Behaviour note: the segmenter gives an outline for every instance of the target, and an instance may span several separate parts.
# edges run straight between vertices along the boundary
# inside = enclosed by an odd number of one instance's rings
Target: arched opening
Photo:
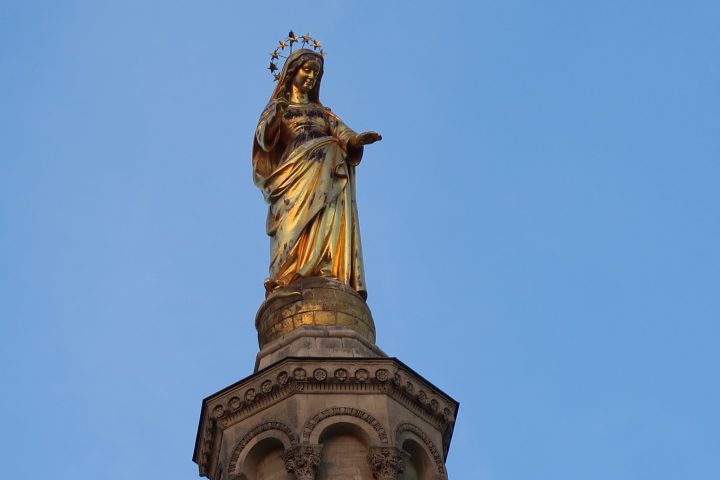
[[[281,455],[285,448],[282,442],[276,438],[266,438],[255,445],[248,453],[243,464],[242,474],[249,478],[256,480],[294,480],[294,477],[286,471],[284,462]]]
[[[402,444],[401,448],[410,456],[405,458],[405,471],[397,478],[400,480],[433,480],[436,478],[433,465],[429,456],[421,445],[412,439],[406,439]]]
[[[342,478],[373,478],[367,458],[368,454],[369,436],[364,429],[354,424],[341,422],[330,425],[323,430],[319,438],[319,442],[322,446],[322,459],[320,468],[317,476],[318,480],[328,480]]]

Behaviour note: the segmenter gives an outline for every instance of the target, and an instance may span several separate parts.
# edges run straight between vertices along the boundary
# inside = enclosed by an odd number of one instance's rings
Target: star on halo
[[[303,48],[311,48],[318,54],[324,58],[326,54],[323,49],[321,43],[313,38],[309,33],[301,36],[296,35],[292,30],[290,30],[286,39],[279,41],[275,49],[271,54],[271,62],[267,68],[270,72],[276,81],[279,80],[280,74],[274,72],[281,70],[279,69],[280,58],[287,59],[293,52],[293,45],[299,42]],[[289,53],[284,50],[289,47]]]

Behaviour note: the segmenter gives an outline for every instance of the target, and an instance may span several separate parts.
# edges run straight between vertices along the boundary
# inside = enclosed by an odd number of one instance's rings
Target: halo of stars
[[[308,34],[298,36],[291,30],[288,34],[287,38],[279,41],[278,45],[271,54],[271,60],[269,66],[267,67],[276,82],[279,80],[280,75],[274,72],[281,70],[278,64],[280,62],[280,58],[287,59],[292,52],[294,44],[300,44],[300,48],[311,48],[322,56],[325,56],[321,43]]]

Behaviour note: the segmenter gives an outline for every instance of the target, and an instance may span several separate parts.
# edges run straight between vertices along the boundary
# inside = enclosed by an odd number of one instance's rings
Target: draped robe
[[[365,298],[366,294],[355,192],[355,167],[361,160],[363,147],[349,149],[347,143],[356,134],[334,114],[318,103],[289,105],[274,136],[268,138],[268,128],[275,116],[275,104],[272,100],[261,116],[255,135],[253,151],[253,174],[255,184],[260,188],[269,207],[266,230],[271,240],[269,277],[265,282],[267,294],[300,278],[315,277],[331,277],[349,285]]]

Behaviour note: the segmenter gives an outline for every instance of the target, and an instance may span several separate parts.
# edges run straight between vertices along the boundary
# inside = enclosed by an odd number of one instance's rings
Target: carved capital
[[[321,445],[299,445],[284,451],[282,455],[285,465],[287,471],[294,474],[297,480],[315,480],[318,467],[320,463],[320,458]]]
[[[369,452],[368,459],[373,475],[376,480],[395,480],[398,474],[404,472],[404,458],[407,454],[399,448],[389,447],[371,447]]]

